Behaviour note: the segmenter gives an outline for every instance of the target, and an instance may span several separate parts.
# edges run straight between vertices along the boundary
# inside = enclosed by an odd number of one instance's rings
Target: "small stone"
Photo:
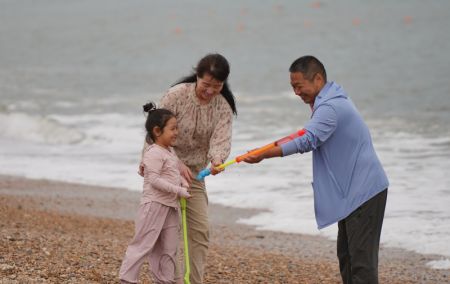
[[[7,237],[6,235],[6,239],[10,241],[14,241],[17,240],[13,237],[8,235]]]
[[[43,250],[42,251],[48,256],[50,256],[50,251],[49,253],[45,247],[41,249]]]
[[[0,264],[0,270],[4,272],[6,272],[11,271],[15,269],[15,266],[10,265],[6,264],[2,264],[1,266]]]

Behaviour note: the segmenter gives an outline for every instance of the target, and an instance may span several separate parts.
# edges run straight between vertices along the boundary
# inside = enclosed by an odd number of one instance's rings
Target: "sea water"
[[[310,116],[310,109],[290,90],[288,66],[299,56],[313,54],[324,62],[329,78],[344,87],[370,127],[376,150],[390,180],[387,206],[381,241],[384,245],[443,256],[442,260],[429,264],[436,268],[448,268],[450,253],[450,85],[447,78],[450,73],[450,34],[445,30],[450,24],[450,3],[446,1],[414,1],[362,3],[358,1],[255,1],[218,3],[207,1],[148,1],[128,0],[62,1],[0,0],[0,174],[7,174],[128,188],[141,191],[142,180],[136,173],[145,133],[142,105],[150,100],[158,101],[167,88],[179,78],[190,73],[199,58],[209,52],[221,52],[231,63],[230,84],[236,97],[238,114],[234,121],[231,158],[301,129]],[[311,153],[264,161],[257,165],[240,164],[230,166],[223,174],[205,179],[211,202],[237,207],[265,209],[263,213],[239,221],[263,229],[287,232],[324,235],[336,239],[336,224],[319,232],[314,220]]]

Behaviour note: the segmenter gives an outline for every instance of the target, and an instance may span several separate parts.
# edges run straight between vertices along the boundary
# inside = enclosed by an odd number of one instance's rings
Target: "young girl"
[[[179,161],[173,149],[178,132],[176,117],[167,109],[156,109],[155,104],[149,103],[143,106],[145,112],[149,112],[145,126],[147,133],[147,140],[154,142],[145,151],[143,158],[144,168],[144,176],[143,193],[135,224],[135,235],[128,247],[120,269],[119,277],[122,283],[137,283],[140,269],[145,259],[148,259],[155,283],[175,283],[176,254],[180,238],[180,215],[178,210],[180,197],[190,198],[188,191],[189,185],[181,176],[179,170]]]

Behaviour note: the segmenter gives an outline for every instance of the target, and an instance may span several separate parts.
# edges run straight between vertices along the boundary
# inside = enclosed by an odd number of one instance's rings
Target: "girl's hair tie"
[[[144,105],[143,106],[143,111],[149,113],[154,110],[156,110],[156,105],[152,102],[150,102]]]

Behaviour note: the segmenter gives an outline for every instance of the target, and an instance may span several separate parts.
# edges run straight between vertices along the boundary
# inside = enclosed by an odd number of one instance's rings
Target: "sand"
[[[125,249],[133,234],[134,226],[133,221],[139,201],[140,193],[116,188],[109,188],[51,181],[45,180],[36,180],[7,176],[0,176],[0,283],[118,283],[118,272]],[[259,211],[245,210],[210,204],[211,242],[210,251],[205,279],[205,283],[340,283],[336,253],[335,242],[317,236],[313,236],[256,230],[252,227],[235,223],[238,218],[252,215]],[[380,250],[380,283],[450,283],[450,270],[434,270],[426,267],[427,261],[439,259],[437,255],[423,255],[395,248],[387,248],[382,246]],[[152,283],[145,265],[141,272],[140,283]]]

